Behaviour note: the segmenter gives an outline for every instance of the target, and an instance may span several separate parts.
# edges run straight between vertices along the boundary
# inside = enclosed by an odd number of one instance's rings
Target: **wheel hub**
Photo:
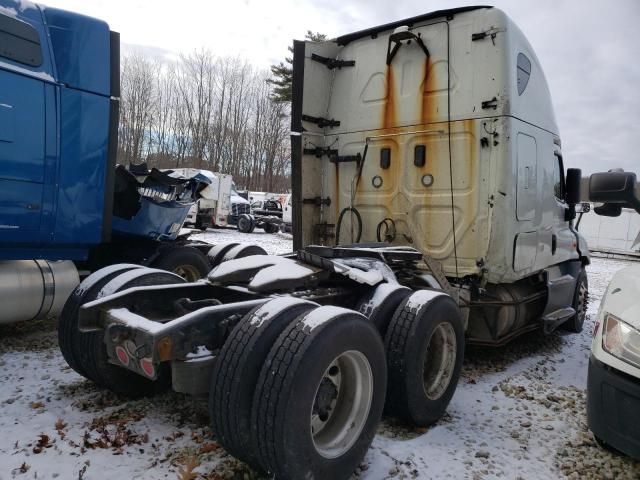
[[[319,419],[324,422],[328,420],[333,406],[334,401],[338,395],[338,387],[329,378],[324,377],[321,382],[314,402],[313,413],[318,415]]]
[[[318,385],[310,415],[310,429],[313,442],[319,454],[326,458],[337,458],[351,448],[363,429],[370,410],[373,397],[373,376],[368,360],[360,351],[347,351],[337,357],[325,371]]]
[[[197,281],[200,277],[198,270],[193,266],[184,264],[185,265],[180,265],[175,268],[173,272],[178,275],[184,279],[188,282],[193,282]]]
[[[450,323],[443,322],[436,327],[429,340],[425,356],[423,370],[423,385],[425,394],[430,400],[435,400],[441,397],[448,387],[452,377],[455,366],[456,354],[456,340],[455,333]]]

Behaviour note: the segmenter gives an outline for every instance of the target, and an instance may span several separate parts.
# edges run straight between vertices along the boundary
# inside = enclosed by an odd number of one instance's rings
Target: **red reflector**
[[[115,349],[116,354],[118,359],[124,366],[128,366],[130,360],[128,354],[124,348],[118,345]]]
[[[597,335],[600,324],[600,322],[595,322],[592,335],[594,338]]]
[[[144,358],[140,360],[140,366],[142,370],[148,377],[153,378],[155,374],[155,368],[150,358]]]

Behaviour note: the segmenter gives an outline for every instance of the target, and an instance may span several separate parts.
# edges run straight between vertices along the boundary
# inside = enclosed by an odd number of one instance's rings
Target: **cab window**
[[[12,61],[33,67],[39,67],[42,63],[42,51],[38,32],[30,25],[24,22],[0,13],[0,56],[8,59]]]
[[[564,201],[565,196],[564,177],[564,171],[562,157],[560,154],[556,153],[554,157],[554,193],[555,197],[559,200]]]

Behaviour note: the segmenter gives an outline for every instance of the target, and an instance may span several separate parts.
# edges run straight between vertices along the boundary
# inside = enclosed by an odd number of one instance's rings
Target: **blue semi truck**
[[[196,194],[207,180],[202,178],[176,178],[159,170],[134,171],[116,164],[119,102],[119,34],[110,30],[105,22],[70,12],[15,0],[0,0],[0,302],[3,306],[0,323],[10,322],[59,313],[66,299],[79,282],[79,272],[90,272],[107,265],[125,262],[172,270],[191,281],[203,276],[211,269],[205,253],[211,246],[188,241],[179,231]]]

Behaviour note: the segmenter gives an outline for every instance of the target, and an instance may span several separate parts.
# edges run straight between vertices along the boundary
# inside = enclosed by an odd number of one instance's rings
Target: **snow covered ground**
[[[372,447],[354,477],[368,480],[388,478],[471,478],[545,479],[550,478],[640,478],[640,464],[597,448],[586,428],[585,395],[587,365],[593,321],[601,297],[612,274],[627,264],[623,261],[595,259],[589,270],[591,298],[585,330],[579,335],[532,333],[501,349],[467,348],[463,377],[445,417],[431,429],[409,428],[390,418],[383,421]],[[0,326],[0,480],[17,479],[200,479],[255,478],[255,474],[222,450],[209,430],[206,401],[171,392],[151,399],[131,401],[94,387],[67,366],[58,351],[55,320]],[[197,236],[213,242],[240,241],[262,245],[270,254],[291,251],[291,236],[282,234],[270,235],[260,231],[239,237],[234,230],[216,230]]]

